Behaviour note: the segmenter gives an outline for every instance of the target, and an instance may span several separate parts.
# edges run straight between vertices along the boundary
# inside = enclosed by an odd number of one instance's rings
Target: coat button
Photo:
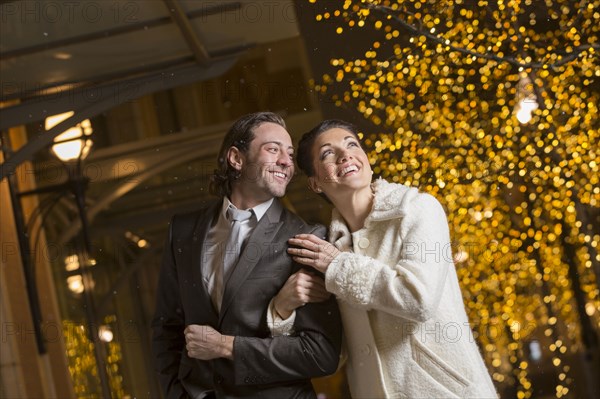
[[[358,244],[359,248],[364,249],[368,248],[370,244],[370,243],[369,239],[363,237],[359,239]]]
[[[370,355],[371,351],[370,346],[368,345],[362,345],[359,350],[362,355],[366,356]]]

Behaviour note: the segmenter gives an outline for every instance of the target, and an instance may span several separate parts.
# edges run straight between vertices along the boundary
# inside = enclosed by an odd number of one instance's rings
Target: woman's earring
[[[316,190],[317,193],[321,193],[322,191],[323,190],[319,187],[317,187]]]

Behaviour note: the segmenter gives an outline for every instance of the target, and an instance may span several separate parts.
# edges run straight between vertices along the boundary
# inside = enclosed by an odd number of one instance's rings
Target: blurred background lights
[[[73,275],[75,276],[71,276],[67,277],[67,285],[69,289],[70,290],[74,293],[76,294],[80,294],[84,292],[84,286],[83,282],[82,277],[81,275]]]
[[[65,263],[65,270],[68,271],[73,271],[79,269],[80,265],[79,260],[79,258],[77,254],[74,254],[67,256],[64,261]]]
[[[519,122],[523,124],[530,122],[533,116],[532,113],[539,108],[536,96],[534,92],[533,85],[530,79],[527,75],[522,75],[517,87],[517,93],[515,109],[515,115]]]
[[[99,327],[98,334],[100,339],[104,342],[111,342],[113,339],[113,333],[111,329],[108,325],[102,325]]]
[[[540,343],[536,340],[532,340],[529,344],[529,348],[531,360],[538,362],[542,359],[542,351]]]
[[[512,397],[530,398],[540,393],[540,384],[555,384],[552,390],[555,397],[576,396],[574,380],[583,397],[590,397],[589,390],[597,380],[586,375],[600,375],[597,364],[600,327],[600,257],[598,253],[600,217],[599,144],[600,63],[599,59],[600,1],[530,0],[475,1],[393,0],[349,0],[335,4],[323,1],[329,15],[316,18],[332,26],[332,37],[352,43],[355,53],[361,42],[345,34],[370,39],[361,56],[343,57],[333,52],[329,71],[315,83],[315,90],[342,107],[356,110],[370,127],[363,134],[374,172],[385,179],[415,187],[435,195],[446,208],[454,245],[454,258],[469,317],[494,381]],[[540,368],[532,368],[529,361],[540,362]]]

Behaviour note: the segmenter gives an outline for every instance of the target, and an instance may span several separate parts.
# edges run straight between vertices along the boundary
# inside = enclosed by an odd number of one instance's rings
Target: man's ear
[[[322,189],[321,188],[317,182],[316,178],[314,176],[310,176],[309,178],[308,176],[308,185],[311,190],[317,193],[322,193]]]
[[[227,153],[227,161],[229,165],[238,171],[241,171],[244,159],[242,153],[237,147],[233,146],[231,147],[230,147]]]

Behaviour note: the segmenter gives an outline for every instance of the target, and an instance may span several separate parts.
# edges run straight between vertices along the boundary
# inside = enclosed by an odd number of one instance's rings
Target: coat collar
[[[401,218],[406,215],[406,208],[411,201],[418,193],[418,189],[399,184],[389,183],[385,179],[379,178],[372,183],[372,187],[374,194],[374,200],[372,209],[365,221],[365,227],[368,227],[370,223],[392,219]],[[330,226],[330,241],[340,248],[345,249],[351,249],[351,234],[343,218],[338,210],[334,209],[332,213],[332,220]]]

